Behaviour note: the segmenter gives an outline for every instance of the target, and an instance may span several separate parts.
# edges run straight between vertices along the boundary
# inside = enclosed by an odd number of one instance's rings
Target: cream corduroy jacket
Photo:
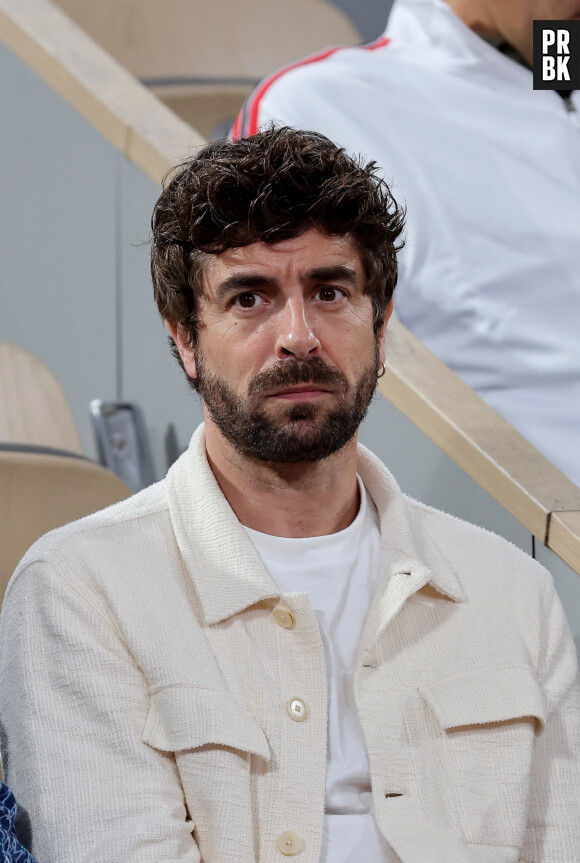
[[[30,818],[33,851],[41,863],[281,863],[291,850],[299,863],[318,863],[324,806],[327,735],[327,684],[323,646],[307,593],[280,594],[220,490],[205,458],[204,433],[200,426],[188,449],[162,482],[120,504],[47,535],[28,552],[9,586],[2,614],[0,653],[0,703],[7,779]],[[372,605],[361,642],[354,692],[367,744],[377,824],[404,863],[576,863],[580,860],[579,775],[580,702],[574,647],[549,574],[519,550],[494,535],[405,498],[384,466],[361,446],[359,471],[379,512],[383,545],[396,551]],[[286,708],[294,696],[307,704],[307,719],[295,722]],[[279,624],[278,607],[292,611],[294,629]]]

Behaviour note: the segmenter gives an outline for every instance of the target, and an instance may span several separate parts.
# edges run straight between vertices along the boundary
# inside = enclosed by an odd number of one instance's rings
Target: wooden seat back
[[[44,363],[30,352],[16,345],[6,342],[0,342],[0,443],[36,444],[81,453],[81,443],[77,427],[66,397],[56,377]]]
[[[132,492],[116,475],[99,465],[85,459],[62,455],[0,450],[0,604],[9,580],[19,561],[31,545],[46,532],[130,496]]]

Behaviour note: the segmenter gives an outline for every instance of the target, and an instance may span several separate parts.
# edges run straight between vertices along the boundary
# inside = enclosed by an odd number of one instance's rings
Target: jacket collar
[[[174,533],[186,567],[192,577],[206,623],[215,624],[263,600],[280,596],[279,588],[265,568],[251,541],[223,494],[208,463],[205,452],[205,434],[203,423],[195,430],[188,449],[169,470],[166,481],[168,505]],[[394,479],[378,458],[359,444],[359,472],[379,512],[383,547],[396,551],[389,568],[389,586],[402,579],[405,588],[396,592],[399,608],[408,595],[429,583],[440,593],[455,601],[462,601],[465,597],[458,578],[440,554],[435,544],[421,531],[414,530],[409,515],[409,506]],[[393,604],[387,603],[379,623],[381,630],[392,616]]]
[[[382,546],[395,552],[387,572],[383,576],[383,588],[379,588],[369,613],[362,641],[370,644],[378,638],[409,597],[428,585],[445,598],[459,603],[466,601],[466,596],[457,574],[440,551],[435,539],[428,532],[426,515],[431,509],[411,501],[402,493],[393,476],[376,456],[363,446],[359,445],[358,471],[379,513]]]
[[[396,51],[399,44],[410,61],[415,53],[421,66],[432,64],[439,68],[445,68],[463,75],[470,69],[476,74],[482,69],[494,80],[501,79],[503,83],[532,91],[531,70],[517,63],[494,47],[467,26],[444,0],[395,0],[385,33],[390,40],[392,50]]]
[[[167,490],[169,511],[175,536],[187,570],[192,575],[205,620],[209,624],[217,623],[264,599],[279,596],[280,592],[276,584],[265,568],[252,543],[221,490],[209,465],[205,451],[205,429],[202,423],[193,434],[189,447],[170,469],[167,475]]]
[[[420,570],[424,579],[422,586],[428,583],[440,593],[456,601],[464,601],[466,597],[458,577],[440,551],[434,539],[427,533],[424,518],[418,524],[412,513],[412,501],[402,493],[395,479],[378,457],[365,447],[359,444],[358,451],[358,471],[379,513],[382,547],[396,552],[390,568],[391,573],[412,571],[418,575]],[[429,507],[417,504],[425,512],[431,511]]]

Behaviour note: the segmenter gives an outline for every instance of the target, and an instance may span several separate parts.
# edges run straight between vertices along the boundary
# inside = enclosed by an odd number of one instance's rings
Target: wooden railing
[[[393,322],[388,337],[388,372],[380,383],[380,392],[389,400],[538,539],[580,574],[580,491],[491,408],[400,324]],[[168,169],[182,157],[204,143],[202,136],[172,113],[47,0],[0,0],[0,39],[121,152],[157,183]]]
[[[554,551],[580,575],[580,489],[546,459],[477,394],[435,356],[399,322],[393,321],[389,326],[387,341],[387,373],[379,382],[379,390],[387,398],[539,540]]]
[[[167,170],[193,148],[201,146],[206,142],[201,136],[166,107],[57,8],[46,0],[0,0],[0,39],[63,98],[67,101],[122,153],[157,183]]]

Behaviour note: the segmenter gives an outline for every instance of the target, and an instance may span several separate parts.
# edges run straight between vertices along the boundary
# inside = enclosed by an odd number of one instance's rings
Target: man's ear
[[[190,378],[197,379],[197,373],[194,349],[190,345],[188,336],[184,331],[182,327],[167,318],[165,322],[169,332],[176,346],[184,366],[186,372]]]
[[[384,364],[385,362],[385,338],[387,325],[393,311],[393,299],[391,299],[388,304],[385,311],[384,320],[378,332],[379,350],[379,361]]]

